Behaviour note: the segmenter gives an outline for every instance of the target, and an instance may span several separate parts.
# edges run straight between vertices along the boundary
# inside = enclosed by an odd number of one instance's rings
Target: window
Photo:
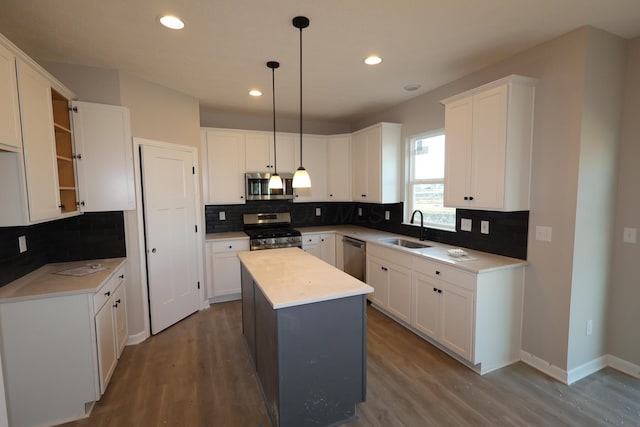
[[[416,209],[422,211],[425,225],[438,228],[455,229],[455,218],[456,212],[455,208],[443,208],[444,184],[445,149],[445,139],[444,130],[423,134],[413,137],[409,140],[408,160],[408,183],[407,187],[408,215]]]

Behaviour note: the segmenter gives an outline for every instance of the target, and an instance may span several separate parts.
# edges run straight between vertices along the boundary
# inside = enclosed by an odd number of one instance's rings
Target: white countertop
[[[206,241],[225,240],[236,240],[249,239],[249,236],[245,233],[241,231],[236,231],[234,232],[208,233],[206,234],[205,239]]]
[[[126,262],[126,258],[113,258],[48,264],[0,288],[0,303],[46,297],[51,297],[84,293],[95,293],[109,280],[116,270]],[[57,272],[99,263],[105,269],[83,276],[73,276],[56,274]]]
[[[403,235],[362,227],[349,225],[336,225],[334,226],[306,227],[296,228],[302,233],[319,233],[334,232],[370,243],[378,244],[396,250],[459,268],[474,273],[480,273],[503,269],[528,265],[527,261],[470,249],[463,248],[469,255],[469,259],[457,259],[448,255],[447,250],[460,247],[429,241],[424,241]],[[410,249],[380,241],[388,238],[399,238],[410,241],[422,243],[431,246],[430,248],[416,249]]]
[[[358,295],[373,293],[373,288],[317,258],[297,248],[282,248],[238,253],[241,262],[247,269],[274,309],[282,308]]]

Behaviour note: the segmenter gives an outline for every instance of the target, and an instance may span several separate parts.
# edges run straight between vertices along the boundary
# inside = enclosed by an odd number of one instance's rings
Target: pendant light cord
[[[276,137],[276,128],[275,105],[275,66],[272,70],[272,96],[273,118],[273,130],[274,152],[274,174],[277,175],[277,152],[276,146],[277,148]]]
[[[303,130],[302,99],[302,93],[303,88],[302,81],[302,63],[303,65],[302,56],[302,26],[300,29],[300,127],[299,125],[300,131],[300,167],[302,167],[302,138]]]

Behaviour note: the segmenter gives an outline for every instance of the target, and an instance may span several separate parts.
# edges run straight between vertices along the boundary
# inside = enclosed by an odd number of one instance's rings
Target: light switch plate
[[[320,207],[316,207],[315,210],[315,216],[321,216],[321,209]]]
[[[461,218],[461,228],[460,226],[461,231],[466,231],[470,232],[472,228],[472,221],[471,219]]]
[[[18,240],[19,246],[19,252],[22,253],[23,253],[27,251],[26,240],[26,236],[19,236]]]
[[[625,227],[623,231],[623,241],[626,243],[636,243],[637,241],[637,230],[638,229],[634,228]]]
[[[536,240],[543,241],[551,242],[552,240],[552,227],[546,226],[536,226],[536,234],[535,236]]]
[[[223,221],[226,220],[226,213],[224,211],[220,211],[219,214],[219,220]]]
[[[385,220],[389,220],[390,218],[390,211],[385,211]]]
[[[489,234],[489,221],[483,221],[485,220],[481,221],[481,233],[484,234]]]

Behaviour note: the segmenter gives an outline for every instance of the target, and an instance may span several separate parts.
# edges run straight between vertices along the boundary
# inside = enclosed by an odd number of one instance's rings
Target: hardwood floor
[[[611,369],[605,369],[571,386],[562,385],[521,362],[481,377],[369,306],[368,313],[368,400],[356,406],[359,419],[348,426],[596,426],[615,425],[640,426],[640,381]],[[105,395],[96,405],[90,418],[65,425],[70,426],[234,426],[266,427],[271,426],[241,333],[241,309],[239,301],[213,305],[211,309],[197,313],[141,344],[126,348]]]

